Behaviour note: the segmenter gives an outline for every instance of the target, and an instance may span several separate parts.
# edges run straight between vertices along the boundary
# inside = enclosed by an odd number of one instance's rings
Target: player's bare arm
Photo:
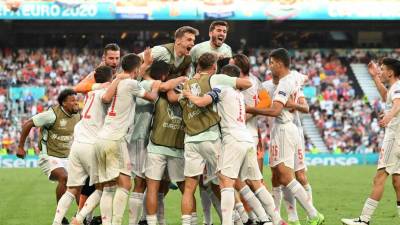
[[[162,82],[160,86],[160,92],[166,92],[173,89],[182,83],[186,82],[188,79],[187,77],[183,76],[172,79],[165,82]]]
[[[152,86],[152,89],[150,93],[149,92],[145,92],[145,96],[144,94],[143,99],[145,99],[149,101],[152,101],[153,102],[157,100],[158,96],[159,89],[160,87],[161,81],[155,81]]]
[[[273,102],[270,108],[264,109],[259,109],[255,107],[246,107],[246,113],[249,113],[259,115],[263,115],[273,117],[277,117],[282,111],[284,107],[283,103],[278,101],[273,101]]]
[[[382,82],[379,76],[381,72],[378,66],[375,62],[371,61],[368,65],[368,71],[370,74],[378,90],[381,97],[382,97],[383,101],[386,101],[387,93],[388,92],[387,89]]]
[[[34,125],[32,119],[31,119],[24,123],[24,124],[22,128],[21,134],[18,146],[18,150],[17,151],[16,156],[23,159],[25,157],[26,153],[24,147],[25,142],[28,135],[29,135],[30,131]]]
[[[95,82],[94,77],[94,73],[95,73],[94,71],[90,73],[74,87],[74,91],[78,93],[86,93],[92,90],[92,86],[93,86]]]
[[[387,127],[387,126],[394,117],[397,116],[400,111],[400,99],[398,98],[393,100],[393,106],[391,110],[383,116],[383,118],[379,121],[379,125],[382,127]]]
[[[103,96],[102,97],[102,102],[106,104],[111,103],[112,100],[116,92],[116,90],[120,81],[122,80],[121,77],[123,78],[125,76],[121,75],[119,78],[117,74],[117,78],[114,79],[111,84],[107,89],[107,90]]]
[[[293,100],[293,99],[291,96],[285,106],[286,108],[290,108],[290,109],[298,111],[304,113],[308,113],[309,111],[309,107],[304,97],[300,97],[297,102]]]
[[[250,80],[249,79],[241,78],[237,78],[236,81],[236,88],[241,90],[245,90],[253,86],[252,85],[252,84]]]
[[[209,95],[207,94],[201,97],[199,96],[194,95],[189,91],[185,91],[187,90],[183,91],[183,96],[190,100],[192,103],[199,107],[204,107],[212,103],[213,102],[213,98]]]

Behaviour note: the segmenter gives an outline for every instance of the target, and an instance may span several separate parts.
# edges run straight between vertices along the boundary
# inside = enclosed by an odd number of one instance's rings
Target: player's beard
[[[214,46],[217,47],[221,47],[224,42],[224,38],[223,40],[218,39],[218,36],[212,36],[212,39],[211,40]]]

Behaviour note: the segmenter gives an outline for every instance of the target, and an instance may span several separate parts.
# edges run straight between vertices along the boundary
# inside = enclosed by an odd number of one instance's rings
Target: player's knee
[[[394,175],[392,179],[392,183],[394,188],[396,189],[400,189],[400,176],[398,175]]]
[[[303,186],[308,184],[308,181],[306,176],[305,173],[296,173],[295,176],[296,176],[296,180],[302,185],[303,185]]]

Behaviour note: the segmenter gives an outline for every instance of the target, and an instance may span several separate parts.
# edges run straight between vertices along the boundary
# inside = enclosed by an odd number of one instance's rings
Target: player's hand
[[[181,76],[177,78],[179,83],[184,83],[189,80],[189,78],[185,76]]]
[[[394,117],[390,114],[385,114],[387,115],[384,115],[382,119],[379,122],[379,126],[383,128],[386,127],[387,127],[387,126],[393,118]]]
[[[371,61],[368,65],[368,71],[372,78],[379,78],[380,70],[378,66],[375,62]]]
[[[24,159],[26,154],[26,153],[23,147],[19,146],[17,150],[16,156],[19,158]]]
[[[191,94],[190,90],[183,89],[182,93],[185,98],[189,99],[190,97],[191,95],[192,97],[192,92]]]
[[[147,65],[151,65],[153,63],[153,59],[151,51],[151,48],[147,47],[144,52],[143,56],[143,60],[144,60],[143,64]]]
[[[293,112],[296,108],[296,103],[293,97],[294,96],[290,96],[287,102],[286,103],[285,107],[289,109],[290,112]]]

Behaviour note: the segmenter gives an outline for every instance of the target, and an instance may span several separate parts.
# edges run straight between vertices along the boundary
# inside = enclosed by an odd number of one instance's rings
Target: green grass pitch
[[[48,182],[39,169],[0,169],[0,225],[51,225],[56,205],[55,200],[55,183]],[[310,167],[308,172],[310,181],[313,188],[314,202],[316,206],[326,217],[325,225],[340,225],[340,218],[345,217],[357,217],[361,211],[364,201],[368,197],[371,187],[373,177],[375,173],[375,166],[354,166],[350,167]],[[391,179],[387,181],[384,196],[379,205],[371,222],[374,225],[396,225],[400,224],[400,219],[397,215],[396,206],[396,198],[391,183]],[[166,202],[166,216],[168,224],[180,224],[180,204],[181,194],[177,191],[171,191],[167,197]],[[77,209],[75,205],[67,214],[70,219]],[[200,204],[198,200],[199,224],[202,222],[202,216]],[[298,206],[301,218],[303,223],[305,222],[305,215],[303,210]],[[268,179],[270,175],[269,169],[265,169],[264,177]],[[218,220],[214,212],[214,221]],[[286,218],[284,210],[281,215]],[[124,223],[127,224],[127,217]]]

